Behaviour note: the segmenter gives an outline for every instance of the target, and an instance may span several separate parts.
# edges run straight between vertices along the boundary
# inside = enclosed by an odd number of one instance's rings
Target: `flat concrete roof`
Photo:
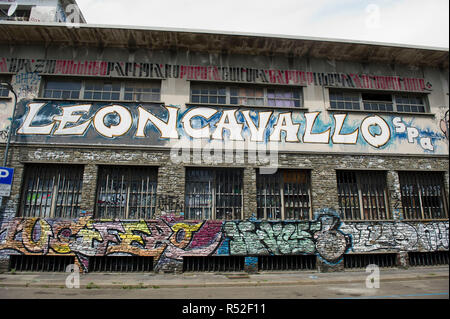
[[[19,44],[32,45],[38,44],[88,47],[113,47],[135,49],[166,50],[183,50],[197,52],[207,52],[237,54],[302,57],[318,58],[371,63],[381,63],[436,67],[448,69],[449,59],[449,49],[420,46],[339,39],[334,39],[267,34],[247,33],[193,29],[163,28],[151,27],[79,24],[79,27],[69,28],[63,23],[41,23],[0,21],[0,44],[15,45]]]

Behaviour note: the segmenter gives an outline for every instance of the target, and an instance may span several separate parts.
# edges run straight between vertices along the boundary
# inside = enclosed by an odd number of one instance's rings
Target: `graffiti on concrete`
[[[422,223],[402,222],[398,222],[382,222],[360,223],[348,223],[341,226],[342,231],[352,236],[352,250],[355,252],[368,252],[382,250],[417,251],[433,251],[441,249],[448,250],[449,246],[449,222],[430,222]]]
[[[154,220],[125,221],[113,220],[94,220],[90,215],[73,220],[67,220],[36,218],[20,218],[2,219],[0,227],[0,259],[15,254],[40,255],[64,255],[77,256],[78,264],[87,272],[90,256],[113,256],[121,255],[154,257],[155,270],[168,266],[182,263],[184,256],[230,256],[235,255],[249,257],[264,255],[295,255],[304,254],[315,255],[328,264],[339,264],[347,252],[369,252],[381,250],[400,251],[425,251],[448,250],[448,222],[377,222],[343,223],[336,213],[326,211],[316,214],[313,221],[265,221],[257,220],[225,221],[216,220],[196,221],[187,221],[180,217],[166,217]],[[255,258],[246,259],[248,269],[255,265]]]
[[[229,242],[230,255],[285,255],[308,254],[316,254],[328,263],[338,263],[350,246],[350,238],[339,230],[339,219],[332,215],[324,215],[313,221],[280,222],[278,221],[230,221],[224,223],[224,234]]]
[[[160,259],[171,259],[181,261],[183,256],[212,255],[222,241],[220,229],[223,223],[214,221],[194,222],[169,222],[163,219],[151,221],[95,221],[88,217],[72,221],[40,219],[41,218],[16,218],[3,222],[0,229],[0,253],[9,251],[9,254],[74,255],[83,261],[90,256],[101,256],[119,254],[124,255],[150,256],[154,257],[156,265]],[[87,267],[85,262],[81,264]]]

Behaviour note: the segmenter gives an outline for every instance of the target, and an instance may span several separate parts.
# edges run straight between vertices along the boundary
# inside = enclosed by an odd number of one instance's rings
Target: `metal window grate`
[[[399,172],[399,176],[403,211],[405,219],[423,219],[444,218],[448,218],[448,204],[446,200],[445,191],[443,184],[443,173],[437,172]]]
[[[306,220],[311,218],[310,187],[310,172],[306,170],[283,170],[273,174],[257,174],[257,216],[261,219],[289,219]]]
[[[370,171],[337,171],[338,197],[339,207],[343,214],[344,219],[351,220],[377,220],[389,218],[387,207],[386,172]]]
[[[157,168],[151,167],[105,166],[99,167],[99,175],[97,192],[96,217],[101,218],[149,219],[151,219],[155,212],[157,188]]]
[[[10,263],[9,270],[23,271],[40,272],[65,272],[68,265],[74,264],[75,260],[75,256],[47,256],[41,255],[37,256],[31,255],[10,255]]]
[[[396,267],[397,261],[397,253],[387,253],[385,254],[348,254],[344,255],[344,268],[352,269],[357,268],[365,268],[369,265],[374,264],[381,268]]]
[[[243,188],[242,181],[242,169],[188,169],[186,172],[186,219],[221,219],[225,220],[240,219],[242,214],[242,192]]]
[[[282,256],[258,256],[258,270],[263,271],[272,271],[295,270],[316,270],[316,255],[286,255]]]
[[[183,257],[183,272],[229,272],[244,271],[245,257],[241,256],[204,256],[200,257]]]
[[[21,205],[22,216],[27,217],[73,218],[78,217],[80,207],[82,182],[83,178],[83,166],[79,165],[63,165],[41,164],[30,164],[25,166],[24,183]]]
[[[408,252],[409,262],[409,266],[426,266],[445,265],[449,265],[449,251],[438,251],[434,252]]]
[[[88,271],[91,272],[149,272],[153,271],[154,257],[130,256],[95,256],[89,258],[89,264]]]

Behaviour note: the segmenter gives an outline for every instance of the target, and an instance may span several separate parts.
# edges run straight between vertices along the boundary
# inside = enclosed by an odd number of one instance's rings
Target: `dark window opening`
[[[409,261],[409,265],[414,267],[415,266],[428,266],[445,265],[449,265],[449,251],[437,251],[433,252],[408,252]]]
[[[285,255],[281,256],[258,256],[258,271],[274,271],[297,270],[316,270],[316,263],[317,257],[314,255]]]
[[[68,266],[74,264],[75,260],[75,256],[50,256],[38,255],[40,256],[32,255],[10,255],[10,261],[9,270],[21,271],[38,272],[66,272]]]
[[[89,257],[89,262],[88,271],[91,272],[149,272],[153,271],[154,257],[132,256],[95,256],[93,257]]]
[[[376,265],[381,268],[396,267],[397,259],[397,253],[388,253],[384,254],[344,254],[344,268],[354,269],[355,268],[365,268],[370,265]]]
[[[186,272],[236,272],[244,270],[245,261],[245,257],[241,256],[204,256],[200,257],[183,257],[183,271]]]

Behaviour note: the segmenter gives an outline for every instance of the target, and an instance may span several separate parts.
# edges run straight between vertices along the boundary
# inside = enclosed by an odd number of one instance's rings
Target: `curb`
[[[94,283],[93,285],[87,284],[81,284],[79,289],[152,289],[175,288],[207,288],[230,287],[252,287],[275,286],[313,285],[338,284],[358,283],[365,282],[365,276],[357,279],[339,280],[302,280],[278,282],[245,282],[223,283],[212,283],[160,284],[108,284]],[[40,288],[66,288],[64,285],[51,283],[46,284],[42,283],[0,283],[0,288],[15,287]],[[424,276],[416,275],[418,276],[413,276],[397,278],[396,277],[380,279],[380,282],[392,282],[416,280],[425,280],[448,279],[450,275],[442,275]]]

